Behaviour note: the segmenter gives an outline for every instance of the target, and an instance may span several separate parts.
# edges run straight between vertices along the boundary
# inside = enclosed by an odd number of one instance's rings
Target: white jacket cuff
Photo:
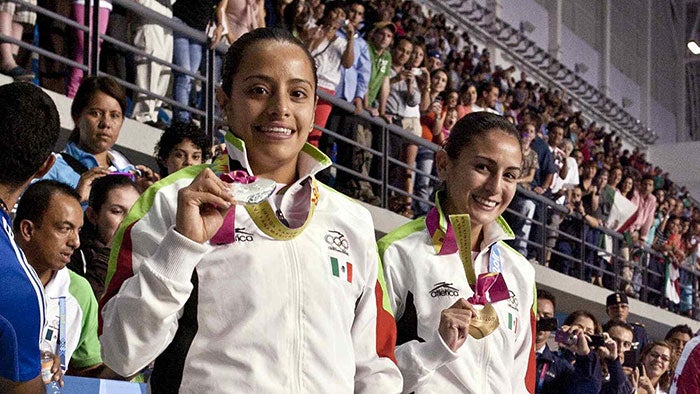
[[[429,370],[436,370],[442,366],[459,358],[459,355],[451,350],[441,337],[438,331],[435,331],[435,335],[426,341],[423,346],[418,347],[418,352],[421,359],[423,360],[425,368]]]
[[[155,273],[176,282],[190,282],[193,270],[204,255],[214,248],[207,244],[201,244],[190,239],[177,232],[173,226],[167,232],[156,252],[150,260],[152,261],[151,270]]]

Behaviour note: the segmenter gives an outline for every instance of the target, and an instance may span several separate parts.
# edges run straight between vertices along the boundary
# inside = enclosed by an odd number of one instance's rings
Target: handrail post
[[[90,72],[90,47],[92,44],[92,37],[90,29],[90,23],[92,19],[91,9],[92,9],[94,3],[100,0],[85,0],[83,15],[83,22],[88,28],[88,30],[82,32],[83,36],[83,64],[88,67],[88,75]],[[82,34],[79,31],[78,34]]]
[[[547,205],[537,200],[537,205],[543,208],[539,209],[536,209],[541,228],[540,235],[540,244],[541,246],[539,254],[539,260],[541,264],[545,265],[548,263],[546,259],[546,252],[547,244],[546,246],[547,236],[547,228],[546,223],[548,207]]]
[[[89,70],[89,75],[97,75],[99,68],[99,42],[100,38],[99,27],[99,4],[100,0],[90,0],[86,1],[86,5],[89,5],[86,10],[86,14],[89,14],[90,10],[92,12],[91,19],[92,22],[88,32],[90,35],[90,45],[85,46],[89,52],[89,63],[87,63]],[[91,20],[86,17],[85,20],[87,22]]]
[[[388,198],[389,192],[387,184],[389,177],[389,134],[390,132],[386,126],[382,124],[382,148],[381,185],[381,192],[382,200],[381,205],[384,209],[388,207]]]
[[[586,260],[586,237],[588,229],[588,225],[585,221],[585,218],[582,218],[582,224],[580,236],[580,240],[581,244],[579,256],[580,260],[580,273],[579,275],[580,279],[586,281],[585,274],[588,264]],[[592,274],[593,268],[592,266],[588,268]]]
[[[620,265],[626,262],[620,258],[620,241],[609,237],[612,244],[612,255],[608,257],[613,265],[614,279],[613,290],[617,290],[621,288],[620,287],[622,282],[620,272],[621,272]],[[605,238],[605,233],[601,235]]]
[[[207,46],[206,53],[206,76],[205,91],[205,110],[206,114],[205,125],[205,131],[214,145],[216,143],[214,134],[215,130],[215,92],[216,86],[215,63],[215,50]]]
[[[693,278],[692,283],[692,293],[690,309],[691,317],[693,319],[697,319],[696,316],[697,313],[695,300],[698,295],[698,271],[694,266],[692,272],[693,273],[692,278]],[[695,266],[695,264],[692,265]]]
[[[644,264],[640,264],[642,271],[641,276],[642,274],[642,282],[643,286],[642,286],[640,294],[640,300],[647,302],[648,298],[648,291],[649,277],[648,272],[649,266],[651,262],[651,258],[655,258],[648,252],[650,251],[644,250]]]

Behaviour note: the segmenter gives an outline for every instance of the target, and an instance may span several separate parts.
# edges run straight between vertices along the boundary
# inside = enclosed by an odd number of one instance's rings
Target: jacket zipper
[[[294,334],[292,346],[291,364],[293,373],[293,388],[292,392],[299,393],[303,392],[301,383],[302,375],[302,361],[303,357],[302,350],[302,315],[301,294],[300,263],[294,245],[294,241],[286,243],[289,251],[290,259],[291,283],[290,288],[292,289],[291,296],[291,305],[293,308],[293,316]]]

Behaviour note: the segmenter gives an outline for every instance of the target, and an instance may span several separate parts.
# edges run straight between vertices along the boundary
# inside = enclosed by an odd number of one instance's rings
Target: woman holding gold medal
[[[315,181],[314,174],[331,164],[329,159],[305,141],[313,125],[316,96],[315,63],[304,46],[287,32],[279,29],[257,29],[234,41],[227,54],[218,98],[231,130],[226,136],[227,153],[211,165],[189,166],[167,177],[147,191],[128,214],[116,236],[108,276],[109,285],[102,301],[102,350],[105,363],[122,375],[132,375],[155,360],[149,384],[153,393],[351,393],[356,392],[391,393],[400,391],[401,375],[393,360],[395,323],[386,306],[370,213],[358,204]]]
[[[404,380],[403,392],[428,393],[535,393],[535,375],[534,339],[535,323],[535,271],[526,259],[503,242],[514,235],[501,215],[513,198],[520,173],[522,156],[518,132],[505,118],[485,112],[475,112],[467,115],[458,121],[444,147],[436,156],[436,166],[445,188],[436,194],[436,207],[424,218],[419,218],[397,229],[378,242],[391,304],[395,314],[398,332],[396,355]]]

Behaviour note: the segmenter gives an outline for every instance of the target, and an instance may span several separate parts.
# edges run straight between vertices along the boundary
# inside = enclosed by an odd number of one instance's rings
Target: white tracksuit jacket
[[[101,339],[104,363],[122,375],[134,374],[156,359],[150,383],[151,392],[218,393],[399,393],[402,386],[401,375],[394,361],[395,323],[390,311],[377,254],[372,220],[368,211],[352,200],[319,183],[315,213],[304,231],[290,241],[276,240],[261,232],[243,207],[237,206],[235,217],[235,242],[223,245],[197,244],[174,231],[177,191],[188,184],[206,165],[185,168],[151,187],[132,208],[117,236],[108,274],[109,286],[101,302],[103,321]],[[312,192],[313,174],[330,164],[329,159],[308,143],[300,154],[299,169],[300,179],[281,196],[271,197],[287,218],[307,214]],[[229,157],[211,165],[215,171],[249,167],[242,141],[229,134],[226,138]]]
[[[535,375],[534,339],[536,298],[534,269],[527,260],[501,241],[513,237],[511,230],[502,218],[484,228],[485,233],[481,251],[474,259],[475,275],[487,272],[491,248],[497,243],[503,263],[502,272],[511,297],[493,304],[498,313],[500,325],[493,333],[479,340],[469,336],[461,348],[455,353],[448,348],[438,333],[441,311],[451,306],[460,298],[466,299],[474,294],[469,285],[458,253],[438,255],[426,226],[426,218],[419,218],[397,229],[380,240],[379,246],[388,292],[397,322],[398,335],[396,355],[404,380],[403,393],[534,393]],[[441,228],[446,231],[446,220],[438,206]]]

